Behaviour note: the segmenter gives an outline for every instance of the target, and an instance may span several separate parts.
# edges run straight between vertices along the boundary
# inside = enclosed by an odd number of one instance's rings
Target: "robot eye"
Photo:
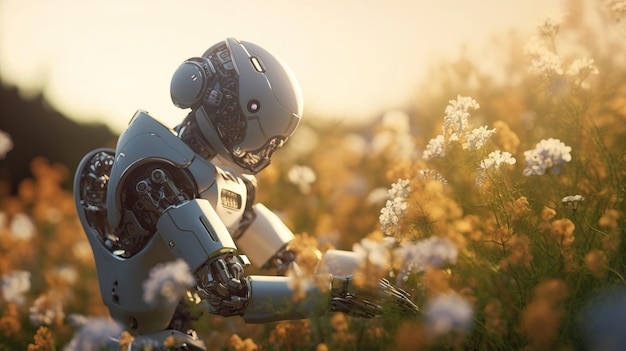
[[[248,102],[247,107],[248,111],[252,113],[258,112],[260,108],[260,103],[258,100],[254,99]]]

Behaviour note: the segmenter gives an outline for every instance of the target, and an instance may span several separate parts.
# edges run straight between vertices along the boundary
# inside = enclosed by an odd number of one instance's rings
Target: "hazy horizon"
[[[169,89],[171,74],[185,58],[199,55],[211,45],[227,37],[236,37],[259,44],[283,59],[293,70],[302,88],[305,101],[305,113],[347,120],[370,118],[387,110],[403,108],[424,78],[425,71],[440,58],[455,58],[463,48],[470,54],[478,53],[492,36],[514,30],[527,34],[546,15],[559,15],[562,0],[538,1],[477,1],[446,0],[437,3],[414,1],[381,2],[348,0],[340,1],[293,2],[285,0],[271,0],[253,8],[246,2],[227,3],[217,2],[174,1],[138,2],[113,1],[103,5],[75,0],[21,2],[16,0],[0,0],[0,75],[6,84],[18,87],[26,95],[42,92],[56,110],[74,119],[95,118],[119,133],[137,109],[146,110],[167,124],[175,125],[186,113],[171,104]]]

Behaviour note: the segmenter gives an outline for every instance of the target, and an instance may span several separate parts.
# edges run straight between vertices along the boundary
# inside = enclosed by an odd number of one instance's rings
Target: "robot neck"
[[[217,153],[212,145],[208,141],[202,133],[192,112],[186,117],[180,125],[175,128],[178,133],[178,137],[182,140],[196,153],[208,160],[213,158]]]

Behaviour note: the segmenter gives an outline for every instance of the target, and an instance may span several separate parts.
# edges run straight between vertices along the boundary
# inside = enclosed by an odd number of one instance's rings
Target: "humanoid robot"
[[[352,281],[352,271],[360,265],[357,256],[350,251],[330,250],[321,255],[317,273],[327,278],[326,289],[314,286],[308,287],[303,298],[294,302],[292,279],[286,272],[297,267],[296,254],[287,248],[294,235],[280,219],[263,205],[254,201],[256,186],[255,175],[269,164],[272,154],[283,145],[295,130],[302,116],[302,100],[299,86],[287,66],[266,50],[252,43],[229,38],[210,47],[202,56],[188,59],[175,71],[171,83],[171,97],[176,106],[191,111],[175,129],[167,128],[145,112],[138,111],[119,138],[116,149],[96,149],[87,154],[78,166],[74,187],[77,209],[94,254],[102,297],[112,317],[137,337],[161,341],[173,335],[180,350],[205,350],[190,326],[195,317],[188,307],[190,303],[199,303],[211,313],[224,316],[242,316],[246,322],[255,323],[314,317],[331,310],[367,318],[381,315],[388,306],[415,315],[419,311],[405,292],[392,286],[383,278],[375,288],[357,288]],[[154,266],[183,258],[195,276],[196,286],[177,302],[160,301],[156,304],[143,301],[143,285]],[[273,275],[244,275],[245,268],[249,263],[267,270]]]

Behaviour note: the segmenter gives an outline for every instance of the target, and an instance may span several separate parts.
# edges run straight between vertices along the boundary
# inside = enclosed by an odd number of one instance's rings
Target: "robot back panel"
[[[164,242],[158,238],[152,238],[152,243],[145,246],[149,247],[130,258],[122,243],[126,240],[119,238],[118,233],[110,227],[106,218],[107,211],[106,194],[108,179],[114,156],[113,150],[99,149],[87,154],[79,166],[75,184],[75,195],[79,217],[82,223],[94,255],[103,302],[107,305],[113,318],[139,332],[165,329],[169,323],[169,319],[162,316],[173,315],[177,304],[162,304],[157,307],[146,304],[143,299],[142,281],[141,277],[148,277],[150,268],[168,258],[173,259]]]

